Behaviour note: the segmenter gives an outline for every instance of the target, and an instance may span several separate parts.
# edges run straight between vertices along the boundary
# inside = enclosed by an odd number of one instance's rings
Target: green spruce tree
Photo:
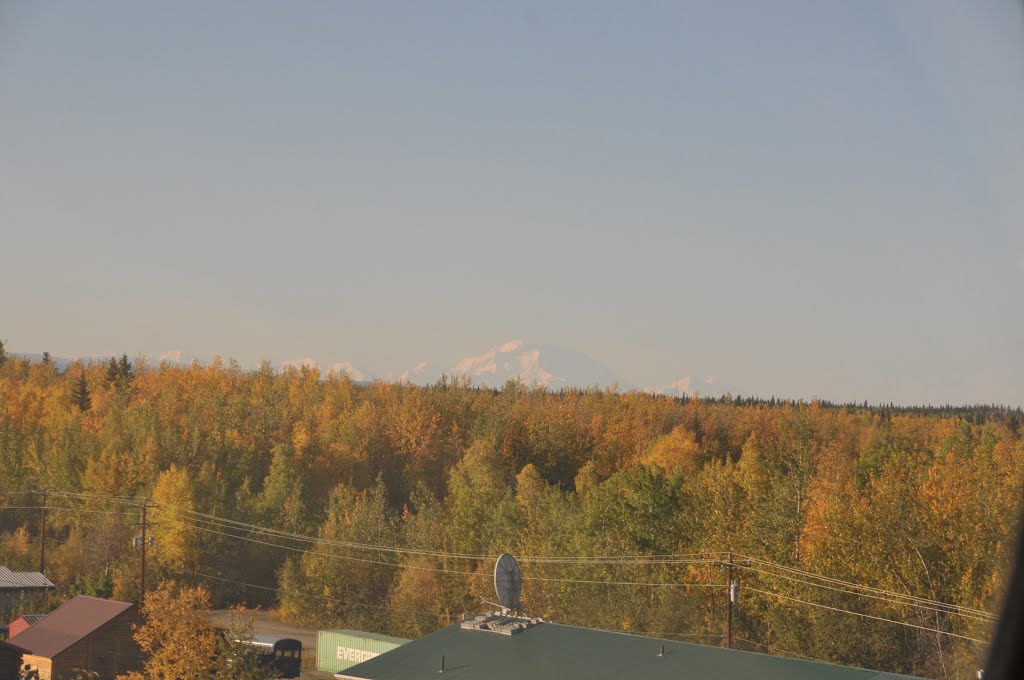
[[[79,409],[83,413],[91,409],[91,397],[89,392],[85,374],[83,369],[72,390],[71,398],[73,402]]]
[[[134,376],[132,365],[128,358],[127,354],[123,354],[119,362],[118,367],[120,377],[126,385],[131,382]]]
[[[120,369],[117,360],[112,356],[107,364],[107,368],[105,376],[105,379],[108,385],[116,383],[120,376]]]

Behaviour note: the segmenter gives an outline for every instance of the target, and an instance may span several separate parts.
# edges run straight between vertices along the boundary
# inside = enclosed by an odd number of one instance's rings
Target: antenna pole
[[[45,575],[45,552],[46,530],[46,514],[47,492],[44,488],[42,492],[42,503],[40,509],[40,565],[39,569],[40,573]]]
[[[729,555],[728,572],[729,576],[728,581],[728,585],[727,630],[727,648],[732,648],[732,638],[733,598],[733,556],[730,550]]]

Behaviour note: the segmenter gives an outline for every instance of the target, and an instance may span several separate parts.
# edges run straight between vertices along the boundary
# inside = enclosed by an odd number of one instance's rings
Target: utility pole
[[[46,514],[47,492],[44,488],[42,492],[42,502],[40,508],[40,565],[39,569],[40,573],[45,575],[45,552],[46,530]]]
[[[727,648],[732,648],[732,630],[733,606],[735,598],[735,588],[733,578],[733,557],[732,552],[729,552],[728,575],[728,597],[727,620]]]
[[[146,556],[147,538],[146,534],[147,524],[147,512],[148,500],[145,496],[143,500],[141,520],[141,550],[140,555],[141,559],[140,568],[140,586],[139,607],[141,608],[144,604],[146,592]]]

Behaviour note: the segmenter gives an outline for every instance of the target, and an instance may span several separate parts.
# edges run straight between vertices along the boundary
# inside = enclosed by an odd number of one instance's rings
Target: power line
[[[133,497],[85,493],[66,491],[62,491],[46,490],[45,492],[41,491],[34,491],[31,493],[41,494],[45,493],[46,495],[66,497],[82,500],[100,500],[115,503],[134,505],[139,505],[138,499]]]
[[[442,558],[482,560],[491,558],[483,556],[399,548],[328,539],[274,529],[228,519],[167,504],[161,503],[155,508],[163,512],[166,506],[188,515],[179,519],[171,519],[171,521],[188,521],[236,531],[242,530],[266,534],[270,536],[315,544],[398,554],[407,554]]]
[[[490,560],[495,556],[402,548],[320,538],[228,519],[162,502],[157,508],[168,507],[184,513],[188,521],[180,519],[173,520],[195,529],[281,549],[385,566],[473,576],[487,575],[477,572],[433,568],[296,548],[214,529],[209,526],[232,531],[247,530],[282,539],[300,541],[318,545],[447,559]],[[985,611],[840,580],[749,556],[736,555],[754,564],[802,576],[802,579],[744,565],[735,565],[768,576],[775,576],[803,584],[884,601],[894,605],[911,606],[943,613],[957,614],[991,621],[995,616]],[[649,555],[607,556],[520,556],[524,563],[638,565],[645,566],[667,564],[701,564],[719,562],[709,556],[726,554],[721,552]],[[711,584],[691,584],[526,577],[533,580],[572,583],[645,586],[693,586],[722,587]],[[103,500],[118,503],[137,505],[138,499],[122,496],[102,496],[95,494],[62,491],[46,493],[83,500]],[[899,622],[854,612],[849,613],[903,625]],[[846,590],[825,585],[829,583],[852,589]],[[815,606],[830,608],[816,603],[806,603]],[[754,592],[767,592],[747,587]],[[817,583],[806,579],[813,579],[825,583]]]
[[[305,549],[282,545],[196,525],[183,520],[167,518],[166,520],[198,530],[237,539],[306,554],[311,554],[351,561],[377,564],[397,568],[405,568],[426,571],[479,577],[483,576],[490,577],[489,573],[463,571],[462,570],[440,569],[415,565],[380,561]],[[524,576],[524,580],[530,580],[584,584],[666,587],[725,587],[720,584],[698,583],[676,583],[636,582],[601,580],[560,579],[555,578]]]
[[[409,554],[447,559],[492,560],[496,556],[466,554],[410,549],[316,538],[292,532],[286,532],[253,524],[226,519],[180,507],[181,511],[211,520],[213,524],[229,524],[283,538],[348,548],[371,550],[396,554]],[[712,562],[711,555],[721,555],[725,552],[709,552],[659,555],[605,556],[519,556],[519,561],[525,563],[579,564],[695,564]],[[995,618],[991,613],[980,610],[843,581],[796,569],[765,560],[740,555],[744,559],[778,569],[799,573],[807,577],[825,581],[902,600],[910,600],[925,605],[932,605],[950,613],[971,614],[990,620]]]
[[[171,506],[192,517],[172,520],[199,530],[289,550],[300,551],[295,548],[267,542],[190,524],[199,523],[223,529],[237,530],[242,528],[260,532],[276,537],[318,544],[433,557],[441,559],[491,559],[490,556],[471,555],[397,548],[324,539],[232,520],[175,506]],[[630,564],[626,559],[614,557],[584,558],[559,557],[555,558],[535,558],[537,562],[559,564]],[[301,550],[308,553],[389,566],[479,576],[479,573],[446,569],[439,570],[415,565],[407,565],[314,551]],[[707,586],[712,584],[684,584],[666,583],[594,581],[537,577],[526,577],[535,580],[575,583],[606,583],[622,585],[683,586],[687,585]],[[700,559],[653,559],[637,560],[637,564],[702,564],[714,561],[705,557]],[[115,511],[95,511],[86,509],[60,508],[75,511],[114,514],[128,514]],[[88,494],[75,494],[81,497],[92,497]]]
[[[767,591],[761,590],[747,586],[745,590],[785,600],[829,610],[893,624],[971,641],[982,644],[987,644],[987,641],[942,630],[894,620],[830,606],[798,599]]]
[[[928,604],[950,607],[978,614],[989,614],[983,610],[955,605],[936,600],[911,595],[864,585],[825,576],[793,567],[745,556],[739,556],[744,559],[777,569],[830,583],[841,585],[857,589],[916,601]]]
[[[446,573],[477,577],[490,576],[486,573],[434,568],[415,565],[395,563],[311,550],[282,545],[196,525],[180,519],[167,518],[172,522],[194,529],[227,537],[296,552],[397,568],[405,568],[438,573]],[[865,618],[963,639],[984,644],[983,640],[942,630],[843,609],[746,586],[746,590],[771,597]],[[649,587],[706,587],[723,588],[722,584],[700,583],[669,583],[549,578],[545,577],[524,577],[524,580],[595,585],[609,585]],[[802,580],[749,567],[744,567],[761,574],[785,578],[789,580],[855,595],[863,595],[877,599],[886,599],[874,595],[845,591],[825,585]],[[272,590],[276,589],[237,582],[242,585]],[[913,605],[913,603],[899,602],[897,604]],[[87,510],[70,508],[58,508],[70,510]],[[823,580],[837,581],[822,576]],[[865,587],[869,590],[876,591],[881,590]],[[205,524],[215,524],[207,520]],[[767,561],[756,560],[762,564]],[[200,574],[205,577],[219,578]],[[924,598],[912,598],[919,601]]]
[[[516,560],[525,563],[545,563],[558,564],[562,563],[637,564],[681,564],[697,562],[711,562],[716,560],[711,556],[719,556],[727,554],[725,551],[709,552],[615,556],[581,556],[577,557],[567,556],[536,557],[527,555],[520,557]]]
[[[213,524],[229,525],[275,536],[316,543],[321,543],[343,547],[401,554],[410,554],[450,559],[459,559],[485,561],[493,561],[499,555],[457,553],[385,546],[320,538],[225,518],[161,501],[160,505],[192,516],[192,521],[201,521],[201,518]],[[536,556],[524,555],[517,557],[517,561],[524,563],[588,563],[629,564],[633,563],[644,564],[681,564],[712,561],[710,555],[724,555],[726,552],[703,552],[695,553],[610,556]]]
[[[395,563],[311,550],[278,544],[196,525],[177,519],[170,519],[165,517],[165,521],[169,521],[201,531],[236,539],[305,554],[309,554],[340,559],[350,561],[375,564],[401,569],[410,569],[430,572],[490,578],[491,574],[487,572],[476,572],[428,567],[418,565]],[[629,582],[623,581],[599,580],[557,579],[552,578],[524,576],[524,580],[548,581],[566,583],[631,586],[670,587],[725,587],[720,584],[692,583]]]
[[[98,510],[83,508],[77,508],[58,506],[53,506],[48,504],[46,507],[47,512],[54,510],[93,514],[120,515],[138,517],[136,514],[124,511],[112,511]],[[23,509],[40,510],[42,506],[0,506],[0,510],[12,510]]]
[[[697,634],[691,634],[667,632],[662,632],[626,630],[619,630],[595,628],[584,626],[582,627],[587,629],[604,632],[642,637],[669,636],[689,638],[716,638],[720,639],[725,636],[718,634],[703,633]]]
[[[417,565],[401,564],[337,554],[286,546],[257,539],[219,531],[205,527],[190,524],[181,520],[169,519],[164,520],[180,524],[197,530],[250,542],[300,553],[329,557],[350,561],[374,564],[396,568],[403,568],[440,573],[450,573],[477,577],[490,575],[486,573],[441,569]]]
[[[726,584],[708,583],[682,583],[660,582],[634,582],[599,580],[584,580],[552,578],[523,576],[523,580],[532,580],[536,581],[581,584],[589,584],[633,586],[672,587],[701,587],[726,588]]]
[[[167,567],[169,571],[181,574],[185,574],[246,587],[337,603],[370,608],[403,612],[437,618],[438,614],[434,612],[381,605],[377,605],[308,594],[267,586],[262,586],[227,578],[214,576],[195,571],[178,569]],[[692,634],[669,632],[641,631],[631,631],[591,628],[593,630],[612,633],[642,636],[668,636],[688,638],[722,638],[721,634]]]
[[[961,609],[953,605],[945,605],[950,608],[934,607],[921,603],[872,594],[868,592],[858,592],[811,581],[738,564],[735,564],[737,568],[754,572],[760,575],[779,578],[806,585],[849,595],[873,599],[895,605],[918,608],[934,612],[960,616],[989,623],[997,620],[997,616],[990,614],[975,614],[957,610]]]
[[[494,557],[487,555],[474,555],[392,547],[334,540],[294,533],[224,518],[175,506],[169,506],[188,516],[173,521],[184,521],[208,525],[223,529],[244,530],[267,534],[271,536],[321,545],[376,551],[389,553],[433,557],[440,559],[493,560]],[[601,564],[628,565],[634,563],[618,558],[601,557],[597,558],[534,558],[524,557],[520,561],[528,563],[575,564]],[[697,558],[677,559],[657,559],[637,560],[635,564],[706,564],[716,561],[697,553],[691,553]],[[156,509],[164,509],[158,505]]]
[[[439,615],[429,611],[394,607],[383,605],[377,605],[308,594],[267,586],[263,586],[188,570],[182,570],[169,567],[164,567],[170,571],[181,574],[186,574],[227,583],[274,592],[342,604],[385,610],[397,611],[435,617]]]
[[[814,573],[764,560],[742,555],[736,555],[740,558],[766,566],[826,582],[875,593],[880,595],[884,595],[911,600],[926,604],[946,607],[981,615],[992,615],[983,610],[946,603],[938,600],[923,598],[907,594],[895,592],[820,575]]]
[[[821,663],[828,663],[812,657],[788,651],[773,645],[764,644],[747,639],[738,637],[734,637],[735,640],[743,642],[770,650],[768,651],[775,650],[789,656],[800,658]]]

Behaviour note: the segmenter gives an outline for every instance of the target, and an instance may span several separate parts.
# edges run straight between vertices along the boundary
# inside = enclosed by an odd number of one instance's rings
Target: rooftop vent
[[[525,618],[505,616],[500,614],[480,614],[461,622],[460,627],[464,629],[486,631],[504,635],[513,635],[540,623],[541,619],[533,618]]]

